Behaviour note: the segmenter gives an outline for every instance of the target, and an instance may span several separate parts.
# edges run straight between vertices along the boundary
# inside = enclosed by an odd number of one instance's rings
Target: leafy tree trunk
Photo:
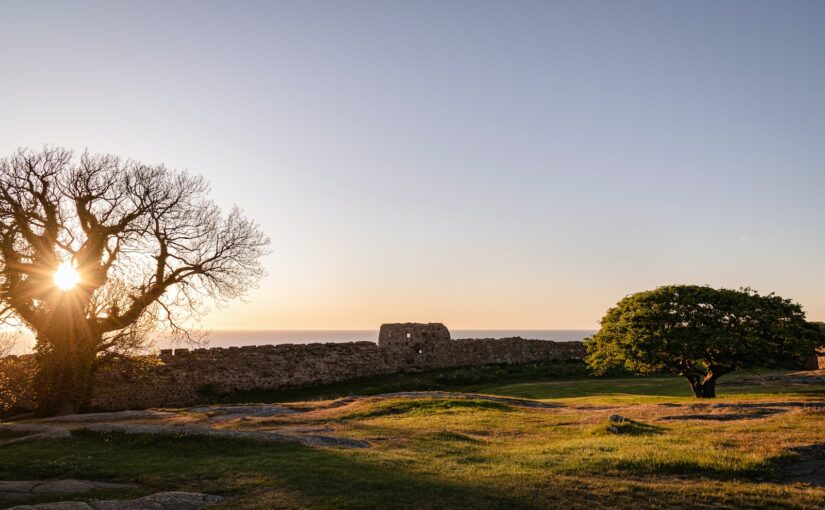
[[[703,376],[699,374],[689,374],[685,376],[689,383],[694,394],[698,398],[716,398],[716,380],[720,376],[711,371]]]
[[[716,398],[716,376],[709,374],[705,379],[702,384],[702,388],[703,398]]]

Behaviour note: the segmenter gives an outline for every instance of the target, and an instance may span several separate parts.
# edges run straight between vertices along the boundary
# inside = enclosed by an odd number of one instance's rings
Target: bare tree
[[[268,240],[255,223],[245,218],[235,206],[226,215],[208,198],[209,186],[201,177],[107,155],[82,154],[78,159],[65,149],[48,147],[40,151],[22,150],[0,161],[0,322],[23,325],[36,333],[37,389],[39,412],[45,415],[77,412],[91,397],[95,369],[108,358],[140,348],[147,332],[163,324],[183,335],[188,319],[203,312],[206,301],[222,301],[238,297],[263,276],[260,258],[267,253]]]
[[[10,354],[15,345],[15,337],[12,333],[6,332],[2,332],[0,335],[0,358],[4,357]]]

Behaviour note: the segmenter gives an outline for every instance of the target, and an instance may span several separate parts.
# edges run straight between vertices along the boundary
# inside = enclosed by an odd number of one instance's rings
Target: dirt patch
[[[659,420],[665,421],[680,420],[694,420],[717,421],[751,420],[764,418],[778,414],[787,413],[789,410],[779,409],[761,409],[746,412],[720,413],[706,413],[690,414],[672,415],[659,418]]]
[[[767,407],[774,408],[803,409],[825,409],[825,402],[818,401],[814,402],[804,401],[800,402],[788,401],[782,401],[778,402],[770,402],[734,403],[736,404],[720,403],[710,404],[708,408],[715,409],[727,409],[731,408],[754,409],[758,409]]]

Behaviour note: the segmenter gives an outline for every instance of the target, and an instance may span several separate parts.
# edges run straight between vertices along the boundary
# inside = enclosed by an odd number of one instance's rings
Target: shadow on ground
[[[176,438],[83,433],[69,440],[48,441],[10,446],[0,451],[0,479],[84,478],[117,482],[139,483],[146,490],[189,490],[233,498],[218,508],[271,508],[279,506],[325,508],[371,508],[376,506],[402,508],[428,508],[428,501],[438,508],[531,508],[530,501],[501,491],[494,487],[453,481],[439,474],[412,473],[396,461],[384,463],[379,456],[358,456],[344,450],[311,448],[288,444],[263,444],[251,441],[188,437]],[[22,504],[29,500],[3,498],[0,507]],[[40,496],[37,501],[51,500]]]

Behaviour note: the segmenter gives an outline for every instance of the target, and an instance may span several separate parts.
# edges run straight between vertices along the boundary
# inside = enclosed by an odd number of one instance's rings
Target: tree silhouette
[[[83,154],[77,159],[69,150],[47,147],[40,151],[22,150],[0,161],[0,321],[26,326],[36,334],[36,390],[40,414],[64,414],[78,411],[91,397],[95,369],[109,358],[136,350],[145,344],[146,333],[164,324],[179,334],[185,334],[185,321],[203,312],[206,301],[222,301],[238,297],[264,275],[259,259],[267,252],[268,239],[255,223],[245,218],[235,206],[226,215],[208,197],[209,187],[203,178],[108,155]],[[77,286],[58,286],[54,275],[59,271],[76,272]]]

